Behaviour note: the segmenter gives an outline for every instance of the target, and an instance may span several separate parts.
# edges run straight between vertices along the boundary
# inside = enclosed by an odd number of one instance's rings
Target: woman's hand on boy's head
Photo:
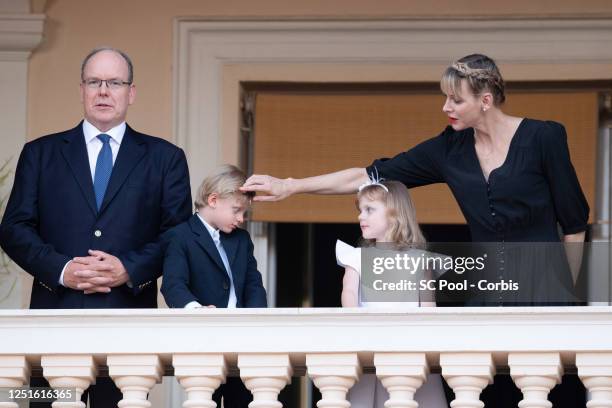
[[[281,179],[267,175],[252,175],[239,190],[246,192],[257,192],[266,194],[264,195],[257,195],[252,199],[255,201],[278,201],[286,198],[291,195],[286,180]]]

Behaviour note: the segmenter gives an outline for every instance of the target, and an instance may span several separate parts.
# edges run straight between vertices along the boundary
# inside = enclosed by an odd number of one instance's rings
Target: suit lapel
[[[189,223],[193,233],[194,233],[194,237],[199,246],[210,256],[220,269],[220,270],[225,272],[226,270],[216,246],[210,234],[206,229],[206,228],[199,218],[197,214],[195,214],[190,218]]]
[[[91,174],[87,150],[85,143],[81,122],[78,126],[67,133],[64,138],[64,144],[61,150],[63,156],[70,168],[83,194],[86,201],[94,214],[98,213],[95,201],[95,196]]]
[[[102,213],[115,196],[133,169],[141,160],[147,152],[146,142],[126,124],[126,130],[112,171],[110,180],[99,212]]]

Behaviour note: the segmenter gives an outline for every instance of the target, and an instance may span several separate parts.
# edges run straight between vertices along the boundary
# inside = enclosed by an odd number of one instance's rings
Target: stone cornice
[[[27,60],[32,50],[36,48],[42,41],[45,16],[44,14],[0,14],[0,60],[14,60],[18,61],[23,60]]]
[[[612,58],[612,48],[608,47],[612,38],[612,19],[524,19],[520,20],[492,18],[488,20],[482,19],[460,19],[450,20],[432,19],[351,21],[204,21],[178,20],[180,38],[200,41],[206,44],[207,50],[203,57],[212,57],[221,62],[353,62],[357,61],[380,62],[419,62],[448,63],[456,53],[463,54],[467,49],[474,48],[496,57],[497,61],[527,63],[545,63],[610,62]],[[297,49],[294,53],[278,52],[285,44]]]

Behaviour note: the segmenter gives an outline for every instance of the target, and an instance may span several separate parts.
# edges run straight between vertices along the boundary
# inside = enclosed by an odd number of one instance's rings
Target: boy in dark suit
[[[223,308],[258,307],[267,307],[266,295],[253,253],[253,244],[247,231],[240,228],[252,196],[239,190],[246,180],[245,174],[234,165],[222,165],[202,181],[195,199],[196,213],[187,221],[175,227],[167,233],[168,244],[163,265],[163,278],[161,290],[166,302],[170,307],[183,308],[218,307]],[[252,399],[251,395],[239,379],[230,377],[217,391],[213,397],[220,407],[220,396],[224,396],[224,408],[246,408]]]

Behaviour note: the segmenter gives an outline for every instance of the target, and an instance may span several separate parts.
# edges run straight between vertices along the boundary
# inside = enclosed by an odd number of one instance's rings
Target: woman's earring
[[[482,107],[482,111],[485,112],[487,111],[487,108],[486,107]]]

